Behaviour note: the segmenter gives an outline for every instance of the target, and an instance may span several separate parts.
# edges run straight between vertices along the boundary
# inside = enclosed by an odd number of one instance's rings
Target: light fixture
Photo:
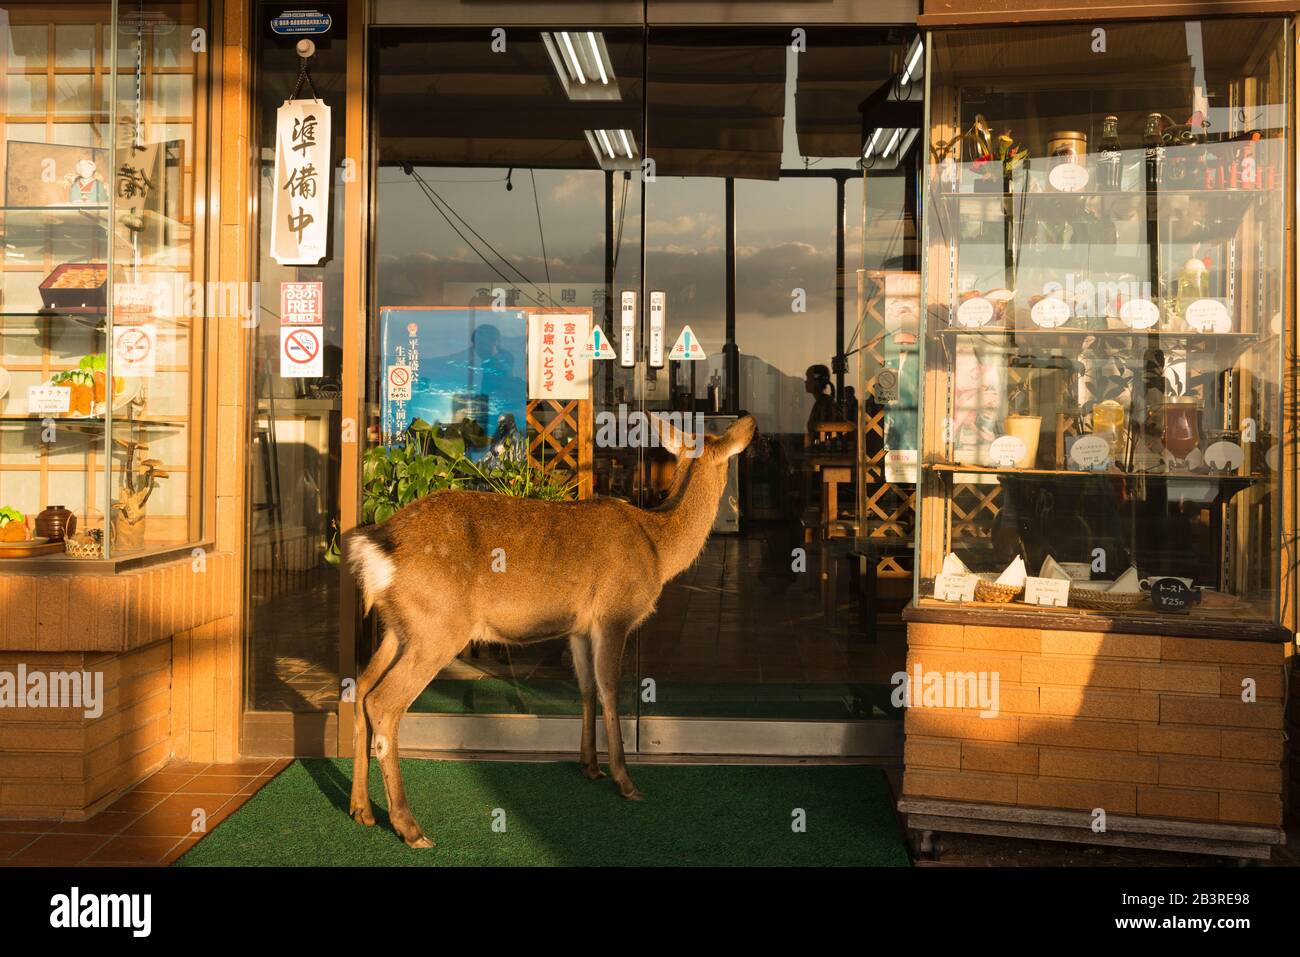
[[[923,49],[923,43],[919,33],[914,41],[907,58],[905,66],[900,79],[902,85],[906,86],[918,75],[917,71],[921,64]]]
[[[866,160],[871,158],[883,133],[883,129],[877,128],[868,142],[863,154],[863,159]]]
[[[570,100],[620,100],[621,94],[603,36],[600,32],[589,31],[569,31],[543,32],[541,38],[567,96]]]
[[[882,155],[882,159],[887,159],[899,141],[903,133],[903,129],[895,129],[891,138]]]
[[[586,137],[600,168],[610,170],[638,168],[640,159],[633,130],[625,129],[602,129],[585,131]]]

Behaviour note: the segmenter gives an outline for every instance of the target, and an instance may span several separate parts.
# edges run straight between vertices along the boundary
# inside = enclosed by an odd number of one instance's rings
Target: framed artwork
[[[103,208],[108,205],[110,185],[109,150],[102,148],[33,142],[11,141],[7,143],[5,182],[5,204],[11,207],[80,207]]]

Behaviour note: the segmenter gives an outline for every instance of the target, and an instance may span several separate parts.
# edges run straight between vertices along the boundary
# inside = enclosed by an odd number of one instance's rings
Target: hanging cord
[[[304,82],[305,81],[312,94],[312,98],[316,100],[320,99],[310,75],[308,66],[309,62],[312,57],[307,57],[299,56],[300,64],[300,68],[298,76],[292,91],[289,97],[290,101],[298,99],[298,95]]]

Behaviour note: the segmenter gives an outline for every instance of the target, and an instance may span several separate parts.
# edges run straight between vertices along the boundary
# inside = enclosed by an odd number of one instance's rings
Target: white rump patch
[[[353,550],[355,555],[354,566],[362,581],[368,605],[370,605],[391,586],[395,572],[393,562],[383,550],[365,538],[360,538],[353,543]]]

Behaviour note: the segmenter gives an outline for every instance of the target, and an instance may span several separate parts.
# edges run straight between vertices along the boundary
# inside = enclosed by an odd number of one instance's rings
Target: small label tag
[[[1146,299],[1131,299],[1120,306],[1119,317],[1124,324],[1133,329],[1147,329],[1157,324],[1160,318],[1159,308],[1152,302]]]
[[[969,602],[974,600],[975,589],[977,581],[975,575],[950,575],[942,574],[936,577],[933,597],[945,601]]]
[[[1064,163],[1053,168],[1048,175],[1050,185],[1055,189],[1062,192],[1076,192],[1082,190],[1087,184],[1089,180],[1089,175],[1087,170],[1084,166],[1073,163]]]
[[[1003,435],[994,440],[988,448],[988,459],[991,466],[999,468],[1014,468],[1025,456],[1027,451],[1024,441],[1014,435]]]
[[[1095,435],[1086,435],[1080,437],[1072,444],[1069,455],[1071,463],[1085,470],[1103,470],[1108,466],[1110,458],[1110,445],[1103,437]]]
[[[1031,309],[1031,319],[1037,325],[1044,328],[1055,328],[1066,324],[1071,317],[1069,305],[1062,299],[1053,296],[1049,296],[1036,302]]]
[[[963,327],[972,328],[978,328],[984,326],[992,320],[994,315],[994,304],[987,299],[975,297],[964,301],[959,304],[956,315],[957,323]]]
[[[62,414],[69,412],[71,391],[70,387],[62,386],[41,385],[28,387],[28,413],[33,415]]]
[[[1027,577],[1025,588],[1025,602],[1033,605],[1060,607],[1067,607],[1071,580]]]
[[[1201,333],[1226,333],[1231,331],[1232,323],[1225,304],[1219,300],[1201,299],[1192,303],[1187,307],[1184,317],[1189,326],[1195,331]]]

